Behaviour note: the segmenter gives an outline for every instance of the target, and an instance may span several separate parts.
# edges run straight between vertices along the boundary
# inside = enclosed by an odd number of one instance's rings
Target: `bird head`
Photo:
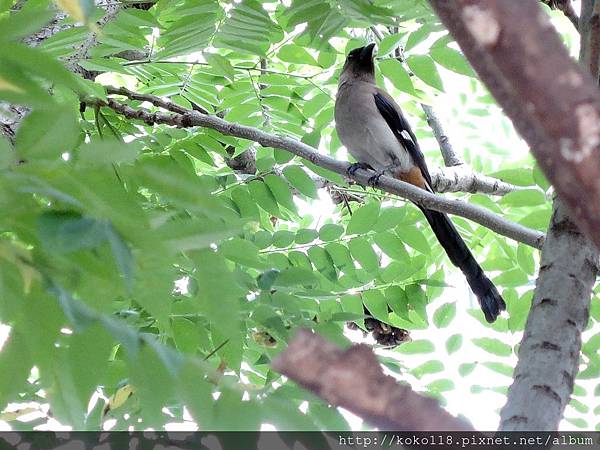
[[[372,43],[362,47],[353,49],[348,53],[340,78],[340,83],[352,80],[359,80],[373,82],[375,81],[374,54],[376,45]]]

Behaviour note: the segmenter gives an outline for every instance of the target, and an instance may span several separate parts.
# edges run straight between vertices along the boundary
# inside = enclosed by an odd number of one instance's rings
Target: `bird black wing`
[[[424,156],[419,147],[416,137],[412,131],[409,124],[400,111],[381,93],[378,92],[374,94],[374,99],[378,110],[399,141],[410,154],[414,162],[420,170],[430,188],[432,185],[431,177],[428,171]]]

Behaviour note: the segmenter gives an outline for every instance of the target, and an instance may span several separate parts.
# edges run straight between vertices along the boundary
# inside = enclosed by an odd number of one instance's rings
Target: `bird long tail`
[[[503,299],[492,282],[487,277],[464,242],[460,235],[446,214],[420,207],[438,240],[444,249],[452,263],[460,269],[464,274],[471,289],[478,299],[482,310],[487,321],[491,323],[495,321],[500,312],[507,308]]]

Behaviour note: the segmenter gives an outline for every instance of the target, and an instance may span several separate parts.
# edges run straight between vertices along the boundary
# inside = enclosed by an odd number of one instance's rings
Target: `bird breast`
[[[379,112],[375,104],[373,94],[367,90],[366,96],[341,87],[336,98],[335,117],[337,132],[341,142],[358,162],[366,163],[378,170],[382,170],[391,166],[396,166],[400,171],[407,172],[413,165],[409,154],[402,145]]]

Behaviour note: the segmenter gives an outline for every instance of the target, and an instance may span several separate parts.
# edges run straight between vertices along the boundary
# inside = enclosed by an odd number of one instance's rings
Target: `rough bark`
[[[273,360],[272,365],[274,369],[310,390],[330,404],[343,407],[363,418],[381,430],[416,431],[473,431],[472,427],[464,421],[449,414],[432,398],[415,393],[408,385],[400,384],[393,378],[384,374],[377,358],[367,345],[355,345],[346,350],[341,349],[307,330],[300,330],[294,338],[290,340],[288,347]]]
[[[597,156],[600,151],[600,93],[592,76],[572,60],[546,15],[536,0],[521,0],[517,2],[501,0],[429,0],[454,37],[475,69],[527,142],[544,172],[584,233],[599,245],[600,239],[600,198],[600,160]]]
[[[267,133],[259,129],[229,122],[217,117],[190,110],[184,114],[167,114],[160,112],[150,112],[143,109],[136,109],[110,98],[107,103],[100,99],[84,99],[85,103],[108,107],[128,118],[144,121],[147,125],[164,124],[185,128],[196,126],[212,128],[226,135],[252,140],[266,147],[278,148],[290,152],[319,166],[350,178],[365,186],[371,185],[375,172],[371,170],[357,169],[352,175],[348,174],[349,164],[321,154],[313,147],[291,138]],[[519,224],[511,222],[484,208],[457,200],[450,200],[423,190],[415,186],[387,176],[380,176],[374,186],[386,192],[408,199],[427,208],[461,216],[474,221],[498,233],[536,248],[541,248],[544,237],[543,233],[525,227]],[[162,100],[167,106],[171,107],[170,102]],[[173,106],[179,111],[183,107]]]
[[[581,334],[588,322],[590,296],[598,271],[598,252],[571,221],[565,208],[557,198],[554,207],[554,211],[542,253],[540,271],[531,308],[519,352],[519,360],[514,373],[514,381],[508,392],[507,402],[501,413],[500,431],[519,431],[556,430],[572,394],[574,381],[578,371],[581,345]]]

